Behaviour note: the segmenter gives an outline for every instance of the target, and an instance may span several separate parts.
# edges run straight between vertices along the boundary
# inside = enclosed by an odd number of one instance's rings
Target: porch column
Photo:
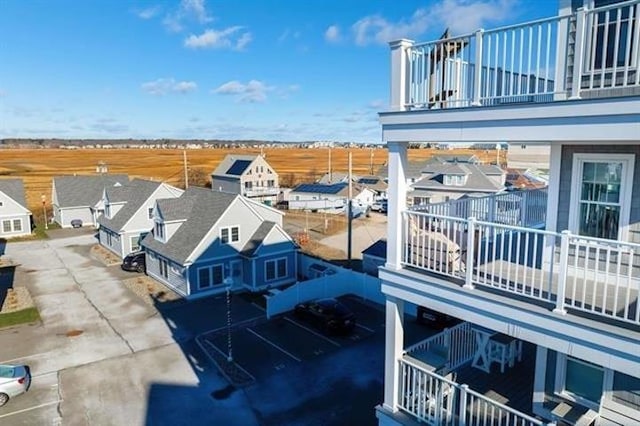
[[[550,164],[546,216],[546,221],[545,230],[556,233],[561,232],[557,228],[557,220],[559,199],[562,145],[556,144],[552,142],[550,146]],[[554,238],[549,237],[544,239],[545,243],[543,250],[543,270],[548,271],[552,271],[551,264],[553,263],[555,246]]]
[[[398,142],[390,142],[386,144],[389,152],[388,171],[388,221],[387,244],[387,255],[386,266],[397,270],[401,269],[402,254],[403,246],[403,223],[402,212],[406,209],[407,187],[406,180],[407,158],[407,144]]]
[[[400,383],[400,374],[399,361],[402,357],[403,345],[403,334],[404,300],[387,295],[386,299],[385,346],[385,364],[384,387],[384,407],[389,411],[394,412],[398,411],[398,407]]]
[[[535,373],[533,389],[533,413],[540,415],[543,413],[543,406],[545,395],[545,383],[547,359],[547,355],[548,351],[547,348],[537,345],[536,350]]]
[[[571,0],[559,0],[558,16],[563,18],[558,23],[556,45],[556,58],[555,71],[554,75],[549,77],[554,79],[555,84],[554,91],[554,100],[563,100],[567,98],[566,84],[567,82],[567,71],[570,64],[567,60],[568,53],[567,48],[567,43],[569,36],[569,20],[572,13],[572,9]]]
[[[391,50],[391,69],[390,78],[391,82],[390,107],[391,111],[402,111],[406,109],[406,105],[409,100],[409,48],[413,46],[414,42],[406,39],[400,39],[389,43]]]

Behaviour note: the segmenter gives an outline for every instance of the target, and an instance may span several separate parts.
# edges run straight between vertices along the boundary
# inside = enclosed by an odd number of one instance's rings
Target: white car
[[[24,365],[0,365],[0,407],[4,405],[12,398],[26,392],[30,386],[31,378],[29,368]]]

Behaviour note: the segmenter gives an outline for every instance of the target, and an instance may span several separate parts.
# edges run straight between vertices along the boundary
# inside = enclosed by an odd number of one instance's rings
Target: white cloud
[[[239,26],[234,26],[219,31],[211,29],[208,29],[199,35],[191,35],[185,39],[184,44],[187,47],[196,49],[203,48],[228,48],[236,50],[243,50],[252,39],[250,32],[242,32],[243,27]]]
[[[369,102],[368,106],[370,109],[374,109],[377,110],[383,107],[384,105],[384,101],[380,99],[376,99],[370,102]]]
[[[363,45],[374,43],[383,44],[398,38],[412,38],[422,35],[429,29],[434,28],[434,22],[441,26],[442,30],[449,28],[452,35],[467,33],[478,29],[488,24],[499,22],[514,15],[517,11],[516,4],[518,0],[442,0],[430,7],[417,9],[410,18],[395,22],[391,22],[379,15],[368,16],[361,19],[351,26],[356,44]]]
[[[206,4],[206,0],[182,0],[178,8],[175,12],[167,14],[163,20],[163,23],[168,30],[174,32],[179,32],[183,30],[185,21],[194,21],[200,24],[205,24],[212,21],[213,17],[207,12]]]
[[[293,31],[287,27],[278,38],[278,43],[281,43],[289,39],[299,39],[301,35],[299,31]]]
[[[154,81],[144,83],[141,85],[141,89],[149,94],[162,96],[171,93],[179,93],[183,94],[197,90],[197,83],[190,81],[176,81],[172,78],[164,79],[166,78],[161,78]]]
[[[252,80],[245,84],[235,80],[226,83],[211,91],[216,94],[227,95],[235,95],[238,102],[245,103],[258,103],[265,102],[267,98],[267,93],[275,89],[258,80]]]
[[[336,25],[332,25],[327,28],[327,29],[324,36],[326,41],[334,43],[340,41],[341,37],[340,30],[338,26]]]
[[[146,20],[150,19],[156,16],[160,13],[162,7],[158,6],[153,6],[143,9],[137,10],[136,13],[139,18]]]

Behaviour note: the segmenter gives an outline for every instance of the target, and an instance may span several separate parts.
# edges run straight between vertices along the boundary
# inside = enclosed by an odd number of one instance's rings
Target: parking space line
[[[252,305],[257,308],[263,312],[266,312],[266,309],[265,309],[261,306],[257,304],[254,302],[252,302]]]
[[[329,342],[337,347],[341,347],[341,345],[337,342],[303,325],[295,321],[294,321],[287,317],[284,319],[295,325],[319,337]]]
[[[356,323],[356,326],[372,333],[376,333],[374,332],[376,331],[370,328],[365,326],[358,323]]]
[[[278,345],[272,342],[266,338],[249,328],[246,328],[247,332],[248,331],[260,339],[274,347],[287,355],[298,362],[301,362],[302,360],[295,356]]]
[[[28,408],[23,409],[12,412],[5,414],[0,415],[0,418],[3,418],[22,413],[36,409],[56,404],[57,404],[63,401],[61,400],[56,400],[58,401],[53,401]]]

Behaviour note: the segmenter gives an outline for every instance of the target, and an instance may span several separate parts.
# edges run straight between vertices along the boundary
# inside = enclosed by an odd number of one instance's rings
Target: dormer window
[[[230,227],[225,227],[220,229],[220,235],[221,243],[225,244],[239,242],[239,226],[232,226]]]
[[[107,218],[111,218],[111,208],[110,204],[105,204],[105,215]]]
[[[164,240],[165,236],[165,224],[161,222],[156,222],[155,224],[154,231],[156,239],[163,240]]]
[[[154,214],[153,213],[154,209],[155,208],[152,207],[148,208],[148,217],[149,219],[153,219],[154,218]]]
[[[444,178],[444,184],[450,186],[462,186],[464,185],[466,180],[466,176],[462,175],[445,175]]]

